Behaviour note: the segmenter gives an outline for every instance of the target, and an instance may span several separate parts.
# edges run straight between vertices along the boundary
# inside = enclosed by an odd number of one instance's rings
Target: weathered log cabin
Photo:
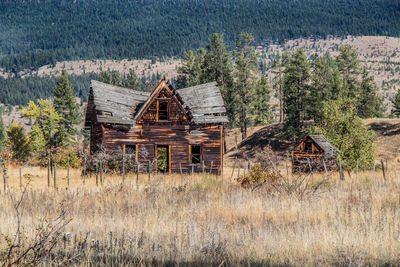
[[[340,153],[338,149],[331,144],[323,135],[308,135],[299,144],[292,153],[292,160],[293,172],[309,172],[310,170],[315,171],[325,171],[325,166],[328,171],[337,169],[337,157]]]
[[[220,91],[215,83],[208,83],[182,89],[176,90],[165,80],[161,80],[152,93],[136,91],[131,89],[114,86],[97,81],[92,81],[89,95],[85,121],[85,127],[90,130],[90,148],[91,154],[102,152],[109,154],[115,154],[122,153],[127,154],[137,162],[147,164],[151,162],[160,169],[170,172],[199,172],[204,169],[213,173],[223,174],[223,146],[224,124],[228,121],[225,115],[226,111]]]

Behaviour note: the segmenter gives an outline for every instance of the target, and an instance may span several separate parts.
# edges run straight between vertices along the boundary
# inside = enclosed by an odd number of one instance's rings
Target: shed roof
[[[91,82],[91,90],[96,111],[101,111],[97,116],[99,123],[107,123],[131,125],[135,125],[137,116],[143,109],[146,103],[152,98],[153,93],[136,91],[134,90],[111,85],[93,80]],[[225,115],[226,109],[219,89],[214,82],[186,88],[178,90],[174,90],[174,92],[182,102],[184,107],[189,111],[192,117],[192,123],[197,124],[215,124],[229,122]]]
[[[340,152],[340,151],[327,140],[324,135],[308,135],[308,137],[314,141],[317,146],[321,148],[324,152],[324,156],[327,158],[336,158]]]

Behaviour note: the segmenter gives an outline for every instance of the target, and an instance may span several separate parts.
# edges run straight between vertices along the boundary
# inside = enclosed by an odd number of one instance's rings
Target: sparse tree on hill
[[[204,61],[205,52],[204,48],[199,48],[195,54],[192,50],[186,51],[182,59],[182,65],[178,69],[178,76],[176,82],[176,88],[182,88],[197,85],[201,83],[204,78],[202,66]]]
[[[115,86],[121,86],[122,84],[121,85],[121,80],[120,75],[118,71],[113,71],[112,74],[111,84]]]
[[[260,125],[269,123],[271,120],[271,110],[269,102],[270,100],[270,90],[269,86],[268,81],[264,75],[258,81],[256,85],[253,90],[252,95],[251,117],[252,121],[255,125]]]
[[[341,87],[341,91],[339,92],[339,96],[343,98],[348,98],[352,99],[354,98],[358,98],[360,93],[360,85],[358,77],[360,73],[360,63],[357,52],[349,45],[339,47],[339,54],[336,59],[338,69],[341,75],[343,83]]]

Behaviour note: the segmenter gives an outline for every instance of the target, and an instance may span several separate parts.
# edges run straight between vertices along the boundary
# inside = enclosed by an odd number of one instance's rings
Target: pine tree
[[[121,82],[120,75],[118,71],[113,71],[112,73],[111,84],[115,86],[121,86]]]
[[[307,110],[308,116],[316,120],[320,111],[321,111],[323,105],[323,101],[331,100],[336,98],[340,90],[341,82],[340,75],[337,69],[334,60],[330,56],[326,55],[322,57],[316,55],[314,56],[313,69],[311,79],[310,93],[308,94],[307,101]]]
[[[54,108],[57,113],[61,118],[59,125],[59,132],[57,137],[58,141],[62,144],[67,144],[69,140],[68,140],[72,135],[76,134],[76,130],[73,126],[79,124],[79,117],[78,106],[75,100],[73,89],[68,79],[67,73],[64,69],[62,74],[58,80],[54,92]]]
[[[5,145],[6,139],[7,141],[7,136],[4,122],[3,117],[3,110],[1,107],[0,112],[0,152],[2,151]]]
[[[178,76],[176,82],[176,88],[182,88],[196,85],[201,84],[204,76],[202,67],[204,60],[205,52],[204,48],[199,48],[195,54],[192,50],[186,51],[182,59],[182,65],[178,69]]]
[[[360,94],[357,103],[357,113],[359,117],[364,118],[378,117],[382,116],[383,110],[382,100],[377,94],[378,89],[375,84],[373,76],[370,76],[366,68],[367,67],[363,67],[362,72],[362,76],[360,86]]]
[[[250,122],[249,115],[251,113],[252,97],[251,95],[257,82],[255,74],[257,65],[257,60],[255,50],[251,45],[254,39],[254,38],[251,34],[242,32],[239,36],[239,39],[237,43],[237,50],[235,54],[236,69],[234,73],[234,79],[233,90],[235,98],[234,97],[233,109],[237,115],[241,127],[242,139],[247,138],[247,128]]]
[[[285,114],[286,115],[285,122],[285,130],[290,134],[297,135],[301,130],[305,117],[305,101],[309,90],[310,64],[307,59],[306,55],[302,49],[297,49],[288,62],[285,71],[283,87]]]
[[[99,76],[98,80],[104,83],[111,84],[112,84],[112,76],[110,72],[106,71],[102,71]]]
[[[343,83],[341,87],[341,91],[339,92],[339,96],[341,97],[353,99],[354,98],[358,98],[360,93],[360,85],[358,80],[358,76],[360,73],[360,63],[357,52],[349,45],[339,47],[339,54],[336,59],[337,64],[339,72],[342,78]]]
[[[129,72],[124,82],[124,87],[139,91],[142,91],[141,82],[138,80],[136,75],[133,69],[129,69]]]
[[[268,124],[271,120],[271,110],[269,102],[270,100],[270,90],[269,86],[268,81],[264,75],[258,81],[256,85],[253,90],[252,95],[251,114],[252,122],[256,125]]]
[[[209,43],[206,47],[206,54],[204,58],[202,69],[203,69],[203,77],[202,82],[208,82],[215,81],[218,86],[230,86],[232,83],[232,69],[229,54],[226,50],[226,46],[223,39],[223,35],[221,34],[214,33],[210,39],[209,38]]]

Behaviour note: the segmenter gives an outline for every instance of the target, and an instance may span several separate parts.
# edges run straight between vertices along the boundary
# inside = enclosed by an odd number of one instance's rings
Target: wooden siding
[[[144,125],[140,131],[124,131],[116,127],[109,126],[104,128],[102,137],[104,150],[108,154],[117,153],[122,153],[123,149],[123,145],[134,144],[138,144],[138,158],[139,162],[145,162],[152,161],[156,158],[155,145],[167,145],[170,149],[170,168],[172,172],[180,172],[180,166],[184,172],[191,172],[192,168],[190,160],[189,148],[190,144],[202,145],[202,157],[204,161],[205,170],[209,171],[212,163],[212,173],[222,173],[222,155],[221,151],[222,147],[222,126],[204,126],[192,131],[185,129],[185,126],[179,125],[170,126],[168,125]],[[202,164],[194,165],[194,171],[198,172],[202,171]]]

